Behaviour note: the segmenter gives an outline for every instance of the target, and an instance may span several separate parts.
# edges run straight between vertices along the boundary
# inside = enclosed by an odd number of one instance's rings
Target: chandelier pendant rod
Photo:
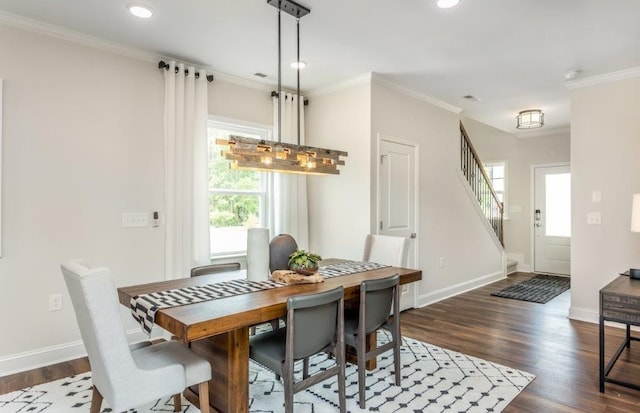
[[[281,100],[282,91],[281,80],[281,10],[279,5],[277,13],[278,21],[278,98],[277,96],[278,102],[278,142],[281,142],[282,119],[282,115],[281,113],[282,109]]]
[[[297,61],[298,65],[297,70],[297,142],[299,146],[301,143],[301,126],[300,111],[301,113],[300,106],[300,98],[301,100],[300,91],[300,73],[301,69],[300,64],[300,21],[299,17],[296,18],[297,38]]]

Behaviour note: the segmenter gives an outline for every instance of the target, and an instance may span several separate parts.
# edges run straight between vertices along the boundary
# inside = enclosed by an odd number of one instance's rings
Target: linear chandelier
[[[344,161],[340,160],[340,156],[348,156],[347,152],[309,146],[301,145],[301,139],[300,108],[302,104],[300,97],[300,68],[297,69],[297,144],[292,144],[281,142],[282,118],[281,100],[283,96],[281,81],[281,13],[282,10],[296,18],[297,34],[297,62],[300,62],[300,32],[299,19],[310,13],[309,9],[291,0],[268,0],[267,3],[277,8],[278,13],[278,141],[273,141],[256,139],[237,136],[231,136],[227,139],[217,139],[216,144],[228,147],[222,151],[222,156],[231,161],[230,168],[239,169],[291,173],[315,175],[339,174],[338,165],[345,165]]]
[[[227,150],[223,150],[222,155],[233,162],[229,165],[233,169],[246,169],[253,170],[317,175],[334,174],[339,174],[338,165],[345,165],[344,161],[339,159],[340,156],[347,156],[346,152],[314,147],[263,140],[231,135],[228,139],[218,139],[216,144],[229,146]]]

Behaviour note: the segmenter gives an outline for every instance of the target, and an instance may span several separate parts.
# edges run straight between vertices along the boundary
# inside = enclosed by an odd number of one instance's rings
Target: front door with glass
[[[566,275],[570,274],[571,211],[571,185],[570,170],[568,165],[561,166],[534,167],[534,209],[533,213],[534,233],[534,271],[539,272]]]

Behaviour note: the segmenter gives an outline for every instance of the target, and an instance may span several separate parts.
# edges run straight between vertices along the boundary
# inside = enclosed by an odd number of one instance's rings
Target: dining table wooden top
[[[384,278],[397,273],[400,277],[400,283],[405,284],[422,279],[422,270],[393,267],[385,267],[326,279],[321,283],[288,285],[281,287],[175,307],[161,309],[156,313],[155,324],[169,331],[183,342],[190,342],[286,316],[286,303],[288,296],[313,293],[329,290],[338,286],[343,286],[346,301],[358,296],[360,283],[365,280]],[[119,301],[123,305],[129,307],[132,298],[139,295],[186,287],[211,284],[234,279],[246,278],[246,270],[239,270],[222,273],[122,287],[118,288]],[[321,261],[321,266],[337,263],[345,260],[330,259]]]

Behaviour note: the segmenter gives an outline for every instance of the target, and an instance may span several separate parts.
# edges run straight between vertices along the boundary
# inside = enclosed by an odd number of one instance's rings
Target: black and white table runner
[[[287,284],[271,281],[251,281],[244,279],[227,281],[205,285],[187,287],[164,291],[140,295],[131,298],[130,304],[132,315],[146,333],[150,335],[155,321],[155,315],[158,310],[164,308],[174,307],[238,295],[274,288],[282,287]]]
[[[131,298],[130,305],[133,318],[140,324],[143,331],[150,335],[154,324],[157,311],[163,308],[174,307],[223,298],[286,286],[288,284],[271,281],[251,281],[244,279],[238,279],[211,284],[187,287],[135,296]],[[347,261],[320,267],[319,272],[323,277],[328,278],[383,268],[388,266],[370,262],[362,262]]]
[[[325,278],[329,278],[351,274],[359,272],[369,271],[387,267],[390,266],[371,262],[346,261],[325,266],[319,268],[319,273]]]

